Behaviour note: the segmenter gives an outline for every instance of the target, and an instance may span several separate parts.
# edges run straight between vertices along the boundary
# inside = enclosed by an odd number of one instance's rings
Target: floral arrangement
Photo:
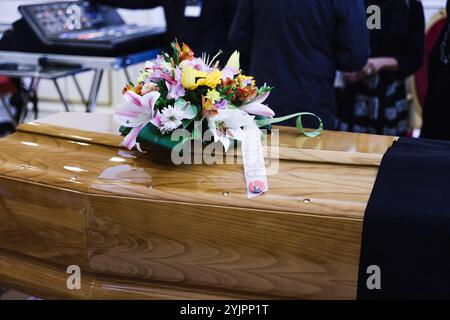
[[[221,52],[211,59],[204,53],[201,58],[195,57],[194,52],[185,44],[180,45],[176,40],[172,45],[173,53],[170,57],[166,52],[158,56],[155,62],[148,62],[135,84],[129,83],[123,90],[123,96],[126,102],[118,107],[115,112],[114,119],[122,126],[121,131],[125,136],[123,145],[130,150],[136,146],[140,149],[140,143],[147,142],[159,145],[171,149],[181,141],[171,141],[170,134],[175,130],[181,128],[187,129],[191,134],[191,139],[201,140],[201,129],[197,123],[206,124],[208,129],[212,131],[215,142],[221,141],[226,151],[230,145],[230,140],[242,140],[243,136],[242,128],[251,123],[255,123],[260,127],[266,126],[276,122],[283,121],[288,118],[272,119],[275,114],[269,107],[263,104],[270,94],[272,88],[265,85],[259,88],[255,84],[254,78],[243,74],[240,69],[240,52],[234,52],[223,69],[220,71],[218,58]],[[301,132],[311,136],[320,134],[321,129],[314,132],[304,132],[300,122]],[[290,118],[307,114],[306,113],[291,115]]]
[[[321,134],[323,126],[321,120],[319,129],[312,131],[305,131],[301,123],[301,115],[316,115],[309,113],[299,113],[280,118],[274,118],[275,113],[264,103],[269,96],[272,88],[266,85],[257,88],[255,78],[243,74],[240,68],[240,55],[237,51],[233,53],[224,67],[220,69],[218,59],[222,52],[211,58],[205,54],[198,58],[187,44],[180,45],[176,40],[172,45],[173,54],[161,53],[154,62],[147,62],[135,84],[131,83],[127,84],[122,93],[126,102],[115,109],[114,119],[121,125],[120,131],[125,137],[122,145],[130,150],[136,147],[141,151],[141,144],[155,144],[170,149],[192,140],[203,140],[202,132],[204,128],[211,130],[215,142],[221,142],[226,152],[234,139],[247,145],[247,159],[257,158],[258,165],[257,170],[247,161],[244,165],[249,193],[262,193],[268,190],[261,145],[259,129],[297,116],[297,127],[301,133],[311,137]],[[184,129],[190,136],[172,140],[172,133],[178,129]],[[259,179],[250,179],[246,172],[259,172]]]

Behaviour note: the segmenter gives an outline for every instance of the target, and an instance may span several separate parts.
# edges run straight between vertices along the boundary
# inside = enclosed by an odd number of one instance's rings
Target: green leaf
[[[195,119],[184,119],[183,121],[182,119],[183,127],[184,129],[185,127],[185,129],[191,125],[194,120]]]
[[[163,58],[166,63],[171,63],[171,57],[165,52],[162,53]]]
[[[149,124],[138,134],[137,140],[143,147],[148,146],[154,145],[162,147],[171,150],[187,137],[179,137],[179,139],[174,141],[172,139],[172,134],[162,134],[153,124]],[[131,128],[121,127],[120,131],[123,135],[127,135],[131,130]]]
[[[174,106],[180,108],[184,108],[186,106],[187,102],[182,98],[178,98],[175,103]]]
[[[259,95],[263,94],[269,92],[270,92],[274,89],[272,87],[264,86],[260,88],[259,87],[258,94]]]
[[[176,46],[177,46],[178,41],[176,39],[171,45],[173,52],[172,58],[174,62],[174,64],[178,66],[180,64],[181,60],[181,59],[180,55]]]
[[[229,85],[220,90],[220,93],[224,95],[225,95],[225,94],[231,87],[231,85]]]

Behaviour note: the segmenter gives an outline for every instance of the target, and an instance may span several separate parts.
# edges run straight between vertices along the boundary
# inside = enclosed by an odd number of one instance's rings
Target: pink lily
[[[114,120],[121,125],[125,127],[132,128],[129,134],[124,139],[123,146],[130,150],[134,148],[137,144],[136,139],[140,132],[147,124],[151,122],[155,115],[155,105],[160,96],[160,93],[155,91],[149,93],[143,96],[141,96],[132,91],[127,91],[123,96],[127,103],[118,106],[114,113]]]
[[[239,74],[239,70],[231,66],[226,66],[222,71],[222,79],[223,81],[227,81],[227,79],[234,79],[234,76],[238,74]]]
[[[176,100],[185,95],[185,90],[181,82],[182,73],[180,69],[178,68],[174,69],[175,78],[171,78],[170,77],[171,81],[166,80],[166,84],[168,91],[168,98]]]
[[[269,106],[262,104],[266,101],[270,94],[270,92],[267,92],[257,97],[251,101],[241,106],[239,109],[253,115],[258,115],[267,117],[271,117],[275,116],[275,114],[273,110],[268,107]]]

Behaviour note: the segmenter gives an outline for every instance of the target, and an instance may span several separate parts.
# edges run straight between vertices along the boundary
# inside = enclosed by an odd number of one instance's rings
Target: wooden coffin
[[[242,165],[172,165],[169,151],[151,150],[145,154],[131,152],[119,147],[121,140],[111,115],[64,113],[20,126],[16,133],[0,141],[0,284],[43,298],[151,298],[234,299],[238,298],[355,299],[363,217],[383,154],[394,141],[393,137],[327,132],[316,138],[302,137],[292,128],[281,128],[279,173],[269,177],[270,192],[253,200],[247,200]],[[66,270],[69,265],[79,265],[82,271],[81,290],[68,290],[66,283],[68,276]]]

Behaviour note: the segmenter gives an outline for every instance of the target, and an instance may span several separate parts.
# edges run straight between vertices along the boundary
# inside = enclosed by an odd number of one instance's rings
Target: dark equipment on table
[[[85,1],[69,1],[22,6],[18,8],[24,17],[14,23],[12,29],[5,32],[0,44],[0,50],[31,52],[41,52],[61,54],[100,56],[115,56],[132,53],[162,46],[164,39],[165,29],[126,24],[114,8],[106,6],[97,6]]]

